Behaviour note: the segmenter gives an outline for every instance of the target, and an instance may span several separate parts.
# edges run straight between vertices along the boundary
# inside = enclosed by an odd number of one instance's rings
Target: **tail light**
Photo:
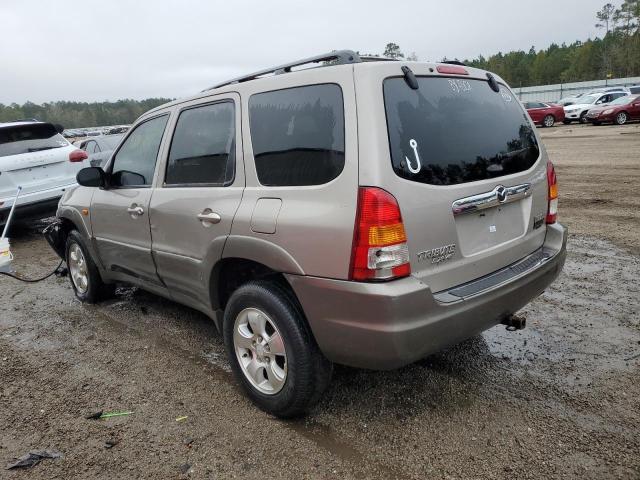
[[[367,187],[360,187],[358,195],[358,202],[350,271],[350,279],[361,281],[389,280],[407,276],[411,273],[406,235],[399,207],[395,198],[389,193],[379,188]]]
[[[83,150],[78,149],[73,151],[69,154],[69,161],[72,162],[81,162],[88,158],[88,154]]]
[[[548,161],[547,166],[548,197],[548,208],[546,218],[546,224],[552,224],[557,221],[558,205],[558,188],[557,179],[554,167],[552,163]]]

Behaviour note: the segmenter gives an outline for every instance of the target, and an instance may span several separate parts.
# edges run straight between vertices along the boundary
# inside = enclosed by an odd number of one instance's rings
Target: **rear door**
[[[30,123],[0,126],[0,198],[14,196],[18,186],[22,186],[22,195],[74,184],[77,171],[89,162],[70,162],[69,155],[75,148],[63,136],[59,134],[53,125],[48,123]]]
[[[468,75],[439,74],[436,65],[412,65],[419,87],[413,90],[403,76],[398,63],[356,66],[360,156],[360,184],[381,186],[397,198],[403,218],[410,252],[412,274],[427,283],[433,291],[441,291],[491,273],[524,257],[540,247],[545,238],[544,218],[547,206],[546,157],[530,119],[520,103],[507,86],[501,83],[497,92],[492,89],[483,70],[467,69]]]
[[[153,253],[156,260],[159,275],[173,296],[178,300],[185,298],[209,306],[208,276],[214,264],[221,256],[225,240],[231,229],[233,219],[241,200],[245,183],[242,159],[242,148],[238,135],[240,131],[240,97],[236,94],[225,94],[213,97],[205,104],[201,100],[183,105],[176,118],[169,149],[161,169],[159,183],[151,201],[150,214]]]
[[[109,176],[109,186],[105,189],[95,189],[90,210],[92,228],[100,259],[105,268],[125,280],[157,287],[162,286],[156,272],[156,268],[151,253],[151,237],[149,221],[149,207],[156,164],[169,114],[163,114],[139,123],[131,132],[116,153],[108,168]]]

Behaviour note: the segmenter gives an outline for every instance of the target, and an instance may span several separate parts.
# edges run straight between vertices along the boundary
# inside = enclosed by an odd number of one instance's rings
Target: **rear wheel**
[[[555,120],[554,116],[549,114],[550,115],[545,116],[543,120],[543,126],[547,127],[551,127],[555,124]]]
[[[80,233],[76,230],[71,230],[67,237],[65,249],[66,254],[65,258],[68,268],[71,285],[77,298],[83,302],[88,303],[94,303],[102,297],[113,293],[114,286],[104,284]]]
[[[628,116],[626,112],[621,112],[617,114],[615,118],[615,123],[618,125],[622,125],[628,122]]]
[[[224,341],[234,375],[252,401],[263,410],[281,418],[290,418],[303,414],[317,402],[330,381],[332,365],[321,353],[307,325],[299,306],[291,294],[276,282],[254,281],[239,287],[231,296],[225,309],[223,324]]]

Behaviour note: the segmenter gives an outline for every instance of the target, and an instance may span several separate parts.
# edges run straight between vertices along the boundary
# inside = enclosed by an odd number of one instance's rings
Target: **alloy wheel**
[[[237,315],[234,325],[233,336],[233,343],[237,359],[243,373],[252,386],[265,395],[273,395],[279,392],[284,386],[287,376],[287,358],[283,339],[275,324],[267,314],[256,308],[246,308]]]
[[[626,123],[627,121],[627,116],[625,112],[621,112],[617,114],[616,118],[616,122],[618,125],[622,125]]]
[[[554,117],[551,115],[547,115],[544,119],[544,125],[547,127],[551,127],[554,125],[555,121]]]
[[[69,271],[73,284],[78,292],[82,294],[87,293],[89,286],[89,280],[87,264],[81,248],[77,243],[73,243],[69,248],[69,256],[68,263]]]

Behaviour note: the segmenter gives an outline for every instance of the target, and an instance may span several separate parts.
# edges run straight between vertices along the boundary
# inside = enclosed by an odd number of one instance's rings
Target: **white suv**
[[[23,187],[18,200],[13,219],[22,220],[44,217],[55,214],[58,202],[65,190],[76,184],[76,174],[82,168],[89,166],[87,153],[74,147],[59,133],[61,129],[49,123],[30,120],[5,123],[0,123],[0,226],[5,223],[19,185]]]

